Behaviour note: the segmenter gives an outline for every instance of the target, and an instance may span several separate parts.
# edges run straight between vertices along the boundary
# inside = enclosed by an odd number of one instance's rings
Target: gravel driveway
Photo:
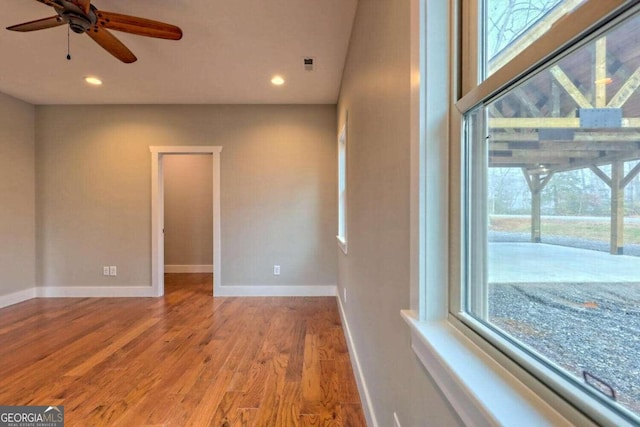
[[[614,388],[619,402],[635,413],[640,414],[640,276],[635,283],[490,283],[490,321],[494,324],[573,374],[581,381],[584,370],[607,382]],[[608,243],[554,236],[545,236],[543,243],[608,252]],[[490,242],[529,242],[529,233],[513,233],[489,232]],[[625,245],[624,255],[640,256],[640,245]]]
[[[490,321],[516,338],[557,363],[582,380],[582,371],[585,370],[609,383],[615,390],[620,402],[636,413],[640,413],[640,283],[626,284],[607,283],[577,284],[572,283],[554,284],[527,284],[492,284],[490,290]]]

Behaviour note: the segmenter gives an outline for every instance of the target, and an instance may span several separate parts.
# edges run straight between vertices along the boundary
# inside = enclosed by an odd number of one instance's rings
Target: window
[[[484,49],[480,52],[464,51],[472,43],[462,43],[462,57],[483,58],[477,68],[485,80],[469,78],[457,106],[463,117],[461,161],[461,280],[453,285],[451,314],[597,423],[640,424],[640,258],[640,227],[634,217],[634,196],[640,170],[640,8],[624,1],[486,0],[473,8],[492,12],[478,14]],[[475,37],[467,32],[466,41]]]
[[[580,5],[585,0],[487,0],[484,5],[484,17],[481,24],[485,36],[478,39],[484,41],[483,53],[485,76],[491,75],[498,69],[511,60],[534,41],[551,28],[553,24]]]
[[[344,253],[347,254],[347,182],[346,178],[347,168],[347,125],[345,123],[340,132],[338,139],[338,231],[337,238],[338,244]]]

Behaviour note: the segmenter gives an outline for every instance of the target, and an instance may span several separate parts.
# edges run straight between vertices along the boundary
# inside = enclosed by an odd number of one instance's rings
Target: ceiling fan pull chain
[[[70,49],[70,26],[68,26],[68,53],[66,58],[70,61],[71,60]]]

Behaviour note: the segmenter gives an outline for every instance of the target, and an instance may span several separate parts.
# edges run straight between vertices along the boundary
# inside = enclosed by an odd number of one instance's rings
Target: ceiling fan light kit
[[[119,31],[141,36],[171,40],[181,40],[183,31],[177,26],[143,18],[98,10],[95,6],[91,4],[91,0],[37,0],[37,1],[53,8],[58,15],[8,27],[7,29],[12,31],[27,32],[68,25],[71,31],[78,34],[86,34],[112,55],[125,63],[131,63],[137,60],[136,56],[118,39],[109,30]]]

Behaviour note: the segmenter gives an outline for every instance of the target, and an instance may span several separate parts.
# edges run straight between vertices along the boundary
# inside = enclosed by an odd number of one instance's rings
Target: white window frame
[[[565,19],[570,25],[556,24],[514,60],[495,72],[483,82],[479,83],[478,20],[468,14],[478,14],[477,0],[458,0],[450,2],[433,2],[426,0],[411,0],[411,295],[410,308],[400,313],[410,327],[412,348],[451,405],[466,425],[505,425],[528,426],[551,425],[629,425],[629,421],[607,407],[593,402],[552,374],[540,375],[533,363],[504,350],[510,343],[480,335],[482,325],[461,313],[462,258],[462,179],[461,130],[462,114],[515,81],[533,67],[549,60],[552,53],[575,46],[581,35],[592,30],[613,11],[629,4],[623,0],[589,0]],[[450,38],[443,42],[438,35]],[[443,119],[443,105],[447,111]]]
[[[338,137],[338,222],[338,233],[336,237],[337,239],[338,245],[346,256],[348,248],[347,241],[347,121],[345,120]]]

